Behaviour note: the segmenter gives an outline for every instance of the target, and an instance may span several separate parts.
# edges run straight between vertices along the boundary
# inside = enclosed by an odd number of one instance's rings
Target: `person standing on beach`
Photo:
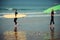
[[[16,9],[15,11],[15,15],[14,22],[16,26],[17,24],[17,15],[18,13]]]
[[[52,8],[51,15],[50,26],[50,30],[53,31],[54,31],[54,23],[55,25],[54,18],[54,10]]]
[[[54,23],[55,25],[54,18],[54,10],[52,8],[51,15],[50,25],[51,35],[51,40],[54,40]]]
[[[50,25],[52,25],[52,23],[55,24],[54,21],[54,10],[52,8],[51,14],[51,18]]]

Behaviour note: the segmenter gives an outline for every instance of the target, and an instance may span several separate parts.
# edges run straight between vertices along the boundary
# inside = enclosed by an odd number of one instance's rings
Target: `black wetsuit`
[[[14,22],[16,26],[17,24],[17,18],[14,18]]]
[[[51,17],[50,26],[53,22],[54,25],[54,11],[52,11],[51,13]]]

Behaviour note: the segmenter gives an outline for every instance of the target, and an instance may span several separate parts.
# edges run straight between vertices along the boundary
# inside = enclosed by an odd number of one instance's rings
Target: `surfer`
[[[51,17],[50,26],[53,22],[54,25],[54,10],[52,10],[51,13]]]
[[[17,15],[18,13],[16,9],[15,11],[15,15],[14,22],[16,26],[17,24]]]

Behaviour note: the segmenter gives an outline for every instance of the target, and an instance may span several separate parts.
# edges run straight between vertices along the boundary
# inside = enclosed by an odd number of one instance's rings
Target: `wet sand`
[[[4,40],[26,40],[26,33],[21,31],[22,32],[18,32],[16,33],[12,31],[7,31],[9,32],[5,32],[4,35]]]

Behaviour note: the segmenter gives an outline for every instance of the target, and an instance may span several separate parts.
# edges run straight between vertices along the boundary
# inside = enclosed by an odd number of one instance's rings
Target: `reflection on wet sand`
[[[7,40],[26,40],[26,33],[22,31],[21,32],[17,32],[7,31],[9,32],[5,32],[4,35],[4,39]]]
[[[54,25],[52,25],[50,26],[50,30],[51,32],[50,31],[51,36],[51,40],[54,40]]]

